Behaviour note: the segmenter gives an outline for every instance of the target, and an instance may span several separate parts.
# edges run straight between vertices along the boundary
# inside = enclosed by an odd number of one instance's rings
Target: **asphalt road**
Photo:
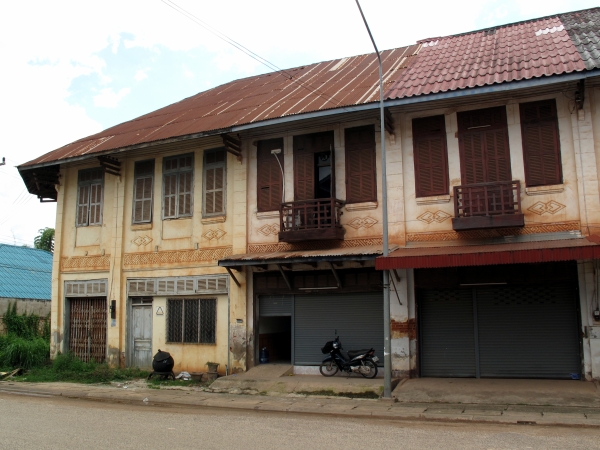
[[[176,449],[304,449],[337,448],[346,450],[357,449],[476,449],[498,450],[503,449],[600,449],[600,429],[515,425],[443,424],[409,421],[365,420],[306,415],[290,413],[240,412],[210,408],[182,408],[118,404],[56,398],[22,396],[2,393],[0,397],[0,449]]]

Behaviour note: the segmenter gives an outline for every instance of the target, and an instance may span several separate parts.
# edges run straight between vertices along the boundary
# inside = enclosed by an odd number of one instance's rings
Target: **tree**
[[[38,231],[40,234],[34,238],[34,248],[38,249],[42,249],[53,253],[54,247],[54,239],[55,229],[47,227]]]

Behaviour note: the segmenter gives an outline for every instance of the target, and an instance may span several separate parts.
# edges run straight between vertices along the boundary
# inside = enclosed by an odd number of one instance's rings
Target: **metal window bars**
[[[167,342],[177,343],[216,344],[216,308],[217,300],[213,298],[211,299],[168,299],[167,306]]]

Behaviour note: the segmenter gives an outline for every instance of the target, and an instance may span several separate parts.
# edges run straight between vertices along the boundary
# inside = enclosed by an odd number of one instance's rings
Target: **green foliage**
[[[50,352],[49,342],[41,338],[28,339],[12,334],[0,337],[0,362],[10,368],[15,368],[19,367],[24,369],[28,369],[45,364],[49,359],[49,350]]]
[[[33,314],[29,314],[25,313],[21,314],[17,314],[17,303],[15,302],[8,305],[7,311],[2,319],[7,334],[11,334],[22,338],[31,340],[39,338],[47,339],[49,341],[50,336],[49,321],[49,315],[46,319],[46,322],[40,331],[40,316]]]
[[[39,249],[45,250],[49,252],[53,252],[54,248],[54,239],[55,229],[47,227],[39,230],[38,231],[40,234],[34,238],[34,248]]]
[[[115,381],[128,380],[136,378],[146,378],[149,372],[135,368],[128,368],[122,369],[109,367],[107,364],[100,364],[93,362],[86,363],[80,360],[71,354],[58,354],[54,360],[49,364],[42,366],[35,367],[19,378],[32,382],[49,382],[60,381],[86,383],[103,383],[111,381]]]

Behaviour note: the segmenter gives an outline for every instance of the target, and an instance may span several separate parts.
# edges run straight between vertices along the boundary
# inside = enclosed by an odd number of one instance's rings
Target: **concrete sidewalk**
[[[137,404],[159,405],[177,407],[224,408],[237,410],[283,412],[345,416],[357,418],[378,418],[390,420],[415,420],[457,422],[475,422],[509,424],[525,424],[600,427],[600,407],[490,404],[428,403],[402,403],[385,400],[372,400],[290,394],[277,396],[261,395],[237,395],[206,392],[198,388],[149,389],[143,381],[122,385],[88,385],[68,383],[35,383],[0,381],[0,394],[45,396],[52,397],[58,396],[90,400]]]

